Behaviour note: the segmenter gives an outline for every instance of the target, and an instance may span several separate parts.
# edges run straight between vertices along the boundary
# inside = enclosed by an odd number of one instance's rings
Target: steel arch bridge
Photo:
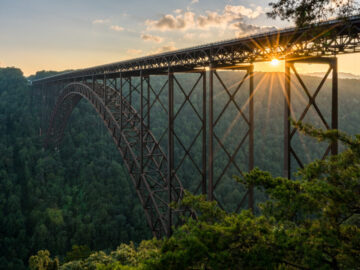
[[[184,194],[184,181],[181,177],[181,168],[190,164],[194,170],[190,172],[196,174],[186,188],[190,187],[192,192],[205,194],[209,200],[218,200],[216,193],[219,186],[229,172],[230,166],[238,175],[254,167],[254,74],[253,63],[270,60],[276,58],[285,60],[284,123],[284,176],[290,178],[292,165],[303,167],[302,160],[292,144],[292,140],[298,131],[290,126],[290,119],[293,115],[292,107],[296,101],[291,99],[291,81],[294,76],[309,101],[297,120],[303,120],[310,108],[314,108],[326,129],[338,129],[338,110],[337,59],[335,55],[360,52],[360,16],[355,16],[342,20],[333,20],[302,28],[292,28],[231,40],[105,65],[68,72],[38,80],[33,81],[33,97],[42,103],[42,131],[46,146],[58,146],[63,136],[65,128],[72,111],[82,98],[87,100],[101,117],[121,155],[128,170],[154,236],[170,235],[172,226],[176,225],[179,213],[190,212],[186,210],[176,212],[168,206],[172,202],[179,202]],[[232,141],[232,151],[227,147],[222,136],[218,133],[220,122],[230,107],[241,117],[244,132]],[[308,90],[296,68],[296,63],[315,63],[328,65],[328,70],[313,94]],[[330,123],[315,101],[330,73],[332,77],[330,111]],[[234,91],[226,84],[219,70],[239,70],[243,71]],[[252,187],[242,192],[242,197],[232,210],[237,211],[244,206],[253,208],[254,203]],[[214,108],[215,83],[227,100],[220,108]],[[196,123],[189,133],[181,129],[187,120],[180,115],[186,111]],[[331,154],[337,154],[338,146],[334,142],[326,148],[323,158]],[[246,89],[247,100],[245,105],[238,102],[237,95]],[[241,148],[246,152],[246,161],[241,162],[236,158]],[[216,149],[220,149],[226,161],[216,158]],[[189,142],[185,144],[178,127],[186,135]],[[214,165],[221,166],[220,172],[214,172]]]

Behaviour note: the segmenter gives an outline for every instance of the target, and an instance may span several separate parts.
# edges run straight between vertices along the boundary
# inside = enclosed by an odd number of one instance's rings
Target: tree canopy
[[[191,207],[199,214],[198,219],[188,218],[183,225],[177,228],[171,237],[160,240],[143,241],[138,248],[133,245],[120,245],[118,249],[107,255],[101,252],[95,253],[85,260],[69,262],[59,269],[94,269],[99,269],[270,269],[356,269],[360,264],[360,136],[351,137],[335,130],[325,132],[299,123],[297,128],[321,140],[333,141],[338,140],[348,148],[339,155],[311,163],[298,172],[298,180],[292,180],[280,177],[273,177],[270,173],[255,169],[237,180],[261,189],[269,196],[269,200],[260,205],[261,214],[256,216],[249,210],[244,210],[239,214],[226,212],[218,207],[216,202],[207,200],[203,195],[195,196],[188,193],[178,207]],[[41,258],[32,257],[31,262],[41,261]]]
[[[343,18],[360,12],[358,0],[279,0],[269,4],[272,9],[267,15],[274,19],[278,17],[282,20],[294,21],[297,26],[303,26],[312,23],[327,19],[331,17],[338,17]]]

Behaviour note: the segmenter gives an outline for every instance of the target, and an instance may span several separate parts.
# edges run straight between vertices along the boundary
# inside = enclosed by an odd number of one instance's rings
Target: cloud
[[[148,30],[158,30],[162,31],[177,30],[184,30],[195,26],[195,15],[193,12],[187,11],[183,13],[175,16],[171,14],[164,15],[158,20],[146,20],[145,23],[147,26]]]
[[[192,0],[191,3],[192,4],[198,3],[200,1],[198,0]]]
[[[236,6],[230,5],[226,5],[222,13],[207,11],[205,15],[199,15],[197,18],[197,23],[198,27],[203,28],[213,27],[222,28],[226,28],[233,23],[239,21],[243,21],[245,17],[251,19],[255,19],[265,12],[262,7],[258,6],[253,9],[245,7],[241,5]]]
[[[109,23],[109,20],[107,19],[97,19],[93,21],[92,20],[92,24],[104,24]]]
[[[164,15],[158,20],[146,20],[145,22],[148,30],[170,31],[179,30],[195,29],[214,28],[220,28],[224,29],[239,21],[242,21],[246,18],[250,19],[254,19],[265,13],[264,9],[259,6],[251,8],[246,7],[241,5],[226,5],[222,12],[212,11],[207,11],[203,14],[196,15],[194,12],[188,11],[183,12],[179,10],[174,11],[175,14],[168,14]]]
[[[124,30],[124,28],[120,26],[116,25],[111,25],[110,28],[112,30],[119,32]]]
[[[226,14],[219,14],[216,12],[207,11],[207,15],[206,16],[202,15],[198,16],[197,20],[197,24],[199,28],[215,27],[219,27],[223,28],[227,26],[229,22],[235,19],[233,16],[229,16]]]
[[[145,41],[152,41],[157,43],[161,43],[164,39],[161,37],[153,35],[147,34],[141,34],[141,39],[143,39]]]
[[[241,37],[250,35],[255,34],[267,32],[277,30],[277,28],[276,27],[268,26],[260,26],[249,24],[242,22],[238,22],[234,24],[233,23],[232,27],[237,30],[238,30],[236,34],[237,37]]]
[[[224,9],[224,14],[233,14],[237,16],[242,16],[247,17],[251,19],[254,19],[265,13],[264,9],[260,6],[253,8],[255,9],[247,8],[241,5],[235,6],[230,5],[226,5]]]

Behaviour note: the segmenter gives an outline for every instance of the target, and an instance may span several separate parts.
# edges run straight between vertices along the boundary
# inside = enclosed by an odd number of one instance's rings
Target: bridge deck
[[[333,55],[360,52],[360,15],[347,18],[343,20],[332,20],[323,22],[302,28],[290,28],[234,39],[217,42],[203,45],[139,58],[68,72],[34,81],[33,84],[63,80],[70,80],[82,78],[110,76],[121,73],[129,73],[135,75],[142,71],[149,74],[159,74],[168,71],[169,67],[175,71],[183,71],[206,67],[211,65],[228,67],[234,65],[265,61],[268,61],[275,57],[282,60],[286,57],[300,57]]]

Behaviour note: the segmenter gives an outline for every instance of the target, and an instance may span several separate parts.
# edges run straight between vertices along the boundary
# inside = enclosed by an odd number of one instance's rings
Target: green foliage
[[[114,251],[109,254],[101,251],[92,253],[88,258],[80,260],[72,261],[64,264],[59,268],[62,270],[74,270],[78,269],[95,270],[104,270],[117,269],[121,270],[142,269],[145,267],[144,262],[151,259],[156,257],[159,253],[161,241],[155,239],[151,240],[143,240],[137,248],[132,241],[130,244],[122,244]]]
[[[39,251],[38,251],[37,255],[31,256],[29,259],[29,266],[31,270],[58,270],[59,268],[59,260],[56,258],[52,260],[50,257],[50,252],[47,250],[41,250]]]
[[[80,260],[85,259],[89,257],[91,253],[91,251],[89,247],[85,245],[73,245],[72,250],[66,253],[66,259],[67,261]]]
[[[71,255],[87,256],[91,251],[81,248],[86,245],[90,250],[115,249],[119,243],[133,240],[137,243],[150,236],[143,214],[127,172],[118,153],[95,111],[83,101],[73,113],[74,118],[70,122],[64,138],[64,144],[58,151],[46,150],[42,148],[43,139],[39,135],[41,105],[36,99],[32,99],[32,90],[20,70],[15,68],[0,68],[0,226],[0,269],[15,270],[27,269],[28,258],[39,250],[48,250],[64,262],[66,253],[75,245],[79,246],[79,253]],[[39,72],[33,79],[56,74],[52,72]]]
[[[268,16],[274,19],[278,17],[283,20],[293,20],[297,26],[301,26],[321,20],[326,19],[330,16],[344,17],[349,16],[355,14],[359,12],[359,5],[358,1],[354,0],[277,0],[277,2],[273,2],[269,4],[273,10],[267,14]]]
[[[310,134],[318,139],[333,142],[337,139],[346,146],[346,151],[322,161],[317,160],[298,172],[298,180],[291,180],[280,177],[274,177],[269,173],[256,169],[236,179],[246,185],[251,185],[262,189],[270,199],[260,205],[261,215],[254,216],[250,210],[244,210],[240,213],[227,213],[219,208],[215,202],[207,201],[203,195],[194,196],[188,192],[179,207],[191,207],[198,215],[197,219],[188,218],[184,224],[176,229],[170,239],[143,241],[137,249],[134,245],[120,245],[117,250],[107,255],[101,252],[95,253],[79,264],[74,262],[63,265],[61,269],[263,269],[357,269],[360,263],[360,136],[352,137],[337,131],[322,131],[301,123],[295,123],[302,132]]]
[[[119,155],[99,118],[89,105],[82,101],[73,112],[60,149],[53,151],[42,150],[42,139],[39,135],[41,104],[31,103],[30,87],[19,69],[0,69],[0,150],[2,154],[0,161],[0,269],[25,269],[29,256],[40,250],[46,249],[59,258],[60,262],[66,261],[65,255],[74,245],[78,246],[69,257],[73,260],[62,265],[62,269],[120,269],[143,268],[168,269],[172,267],[218,268],[220,264],[230,269],[234,265],[254,269],[258,268],[289,267],[286,262],[273,262],[277,258],[283,258],[279,254],[288,250],[271,246],[282,237],[285,244],[288,235],[279,233],[275,240],[274,229],[279,224],[299,224],[288,220],[292,214],[301,221],[302,215],[319,218],[302,209],[306,206],[315,209],[319,203],[315,200],[311,201],[307,195],[296,200],[292,197],[279,199],[283,195],[289,196],[291,187],[298,187],[296,182],[281,182],[281,188],[274,189],[273,200],[273,208],[264,208],[262,217],[254,217],[250,212],[243,212],[240,216],[226,213],[213,203],[207,202],[204,197],[187,196],[182,204],[197,209],[198,221],[190,220],[169,239],[161,241],[138,242],[150,237],[143,212]],[[281,126],[283,105],[281,82],[276,77],[271,83],[274,89],[267,91],[270,82],[264,74],[257,74],[254,79],[259,88],[255,101],[256,118],[255,139],[256,165],[276,175],[280,174],[281,153],[276,150],[281,148],[282,134]],[[339,80],[344,96],[339,101],[345,118],[340,122],[351,133],[358,132],[358,126],[350,124],[360,122],[358,81],[352,80]],[[229,209],[234,209],[245,189],[230,178],[235,172],[229,169],[224,180],[217,186],[216,197]],[[181,113],[186,112],[175,126],[181,124],[183,145],[190,145],[198,127],[196,123],[185,119],[194,119],[192,109],[185,106]],[[183,167],[177,172],[186,187],[194,191],[198,183],[195,169],[190,166],[189,159],[185,159]],[[226,164],[225,155],[218,150],[213,173],[219,175]],[[228,150],[235,148],[238,129],[233,129],[228,135],[225,145]],[[155,109],[152,116],[157,121],[152,130],[161,134],[160,126],[166,124],[167,117],[162,118]],[[299,205],[302,199],[308,201],[298,212],[296,204],[288,209],[282,206],[291,199]],[[236,85],[237,77],[229,72],[222,74],[226,83]],[[228,116],[219,121],[219,130],[228,131],[226,124],[232,122]],[[195,160],[200,160],[201,147],[196,143],[192,154]],[[311,89],[321,79],[306,77],[305,82]],[[357,215],[352,215],[343,223],[360,225]],[[216,108],[227,101],[223,95],[216,95]],[[344,230],[355,235],[352,239],[355,244],[358,239],[352,228]],[[123,244],[114,252],[108,252],[122,243],[129,243],[132,239],[136,244]],[[256,195],[257,201],[266,199],[259,191]],[[245,159],[246,155],[239,150],[240,162]],[[316,103],[323,108],[326,103],[320,99]],[[272,105],[264,111],[264,105],[269,100]],[[352,195],[347,193],[341,198],[350,200]],[[282,221],[276,220],[283,214],[288,217]],[[175,153],[181,153],[178,143]],[[311,171],[310,178],[316,170],[316,166]],[[36,76],[50,75],[42,72]],[[336,191],[328,187],[331,194]],[[313,146],[314,153],[320,152]],[[89,250],[95,251],[90,257]],[[349,251],[354,246],[348,245]],[[342,134],[332,133],[337,136]]]
[[[320,140],[326,140],[333,141],[337,139],[348,147],[342,154],[322,161],[318,160],[308,165],[298,173],[300,179],[295,181],[279,177],[272,177],[270,173],[256,169],[237,180],[249,185],[253,185],[263,189],[269,197],[268,201],[260,205],[262,215],[256,217],[249,211],[243,211],[239,214],[228,214],[217,208],[213,202],[208,202],[202,197],[189,196],[183,201],[187,207],[191,206],[199,212],[204,213],[205,217],[197,220],[190,220],[176,231],[173,236],[165,240],[161,250],[161,255],[147,263],[151,269],[314,269],[352,269],[360,264],[360,135],[354,138],[336,131],[323,131],[298,123],[298,128],[307,133],[315,136]]]

